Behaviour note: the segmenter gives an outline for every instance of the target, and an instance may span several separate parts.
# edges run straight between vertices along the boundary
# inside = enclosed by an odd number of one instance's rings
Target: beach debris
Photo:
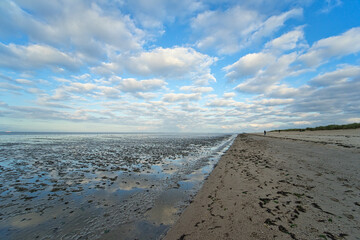
[[[320,210],[325,213],[332,215],[335,215],[331,213],[323,210],[317,203],[311,203],[312,206]]]
[[[268,225],[276,225],[276,222],[273,220],[269,220],[271,219],[267,218],[264,223]]]
[[[180,236],[181,237],[177,239],[179,240],[185,240],[185,237],[189,235],[190,234],[183,234]]]
[[[284,196],[287,196],[292,193],[289,192],[281,191],[278,191],[277,194],[280,194]]]
[[[296,208],[298,211],[306,213],[304,212],[306,212],[306,208],[305,210],[301,205],[297,205]]]
[[[282,232],[290,235],[292,239],[296,240],[298,238],[296,238],[294,233],[290,233],[286,228],[281,225],[279,225],[278,229]]]

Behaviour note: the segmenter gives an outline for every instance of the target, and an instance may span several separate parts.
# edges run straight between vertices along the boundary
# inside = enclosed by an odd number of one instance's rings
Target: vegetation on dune
[[[348,129],[355,129],[360,128],[360,123],[350,123],[352,124],[336,125],[335,124],[324,126],[320,126],[312,128],[299,128],[289,129],[277,130],[273,130],[270,132],[281,131],[309,131],[326,130],[331,130]]]

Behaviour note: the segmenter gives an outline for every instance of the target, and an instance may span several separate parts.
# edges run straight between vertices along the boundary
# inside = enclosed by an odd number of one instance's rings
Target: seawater
[[[196,193],[221,156],[232,143],[236,135],[212,134],[69,134],[52,133],[32,134],[8,133],[0,135],[0,239],[159,239],[176,220],[181,212]]]

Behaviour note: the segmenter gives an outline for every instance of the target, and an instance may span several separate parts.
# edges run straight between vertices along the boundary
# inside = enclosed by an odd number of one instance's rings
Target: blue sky
[[[360,122],[360,1],[340,0],[243,0],[210,0],[206,1],[190,0],[95,0],[91,1],[79,0],[1,0],[0,5],[0,131],[10,131],[145,132],[242,132]]]

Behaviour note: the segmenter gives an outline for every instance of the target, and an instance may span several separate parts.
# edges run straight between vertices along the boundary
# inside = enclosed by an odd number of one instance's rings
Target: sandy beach
[[[164,239],[360,239],[360,129],[355,130],[318,131],[310,132],[272,132],[264,136],[260,134],[245,134],[239,135],[231,147],[219,162],[198,193],[193,201],[182,214],[179,219],[168,232]]]

